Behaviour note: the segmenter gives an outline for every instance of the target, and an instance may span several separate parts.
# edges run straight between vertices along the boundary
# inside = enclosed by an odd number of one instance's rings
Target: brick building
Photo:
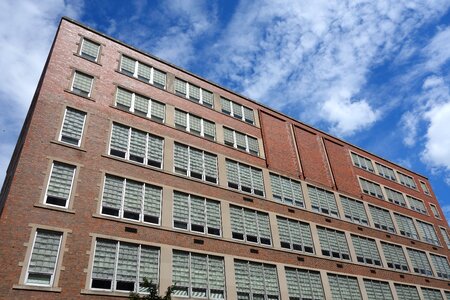
[[[175,282],[174,298],[249,299],[450,299],[449,228],[427,178],[318,130],[67,18],[63,18],[57,33],[10,164],[0,198],[0,299],[85,298],[105,299],[115,296],[127,297],[130,291],[142,291],[142,278],[147,277],[160,286],[160,292]]]

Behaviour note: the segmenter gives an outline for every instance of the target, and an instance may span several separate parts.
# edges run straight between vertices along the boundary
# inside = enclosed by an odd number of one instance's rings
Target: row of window
[[[95,290],[121,292],[133,292],[145,293],[149,291],[144,286],[144,278],[156,286],[159,282],[161,248],[157,247],[107,239],[97,238],[95,242],[89,288]],[[173,250],[171,254],[172,258],[172,269],[173,295],[179,297],[218,299],[227,299],[225,278],[230,272],[225,271],[225,260],[223,256],[196,253],[178,250]],[[321,280],[328,280],[331,294],[334,299],[363,299],[357,277],[328,273],[326,277],[321,275],[319,271],[287,267],[283,268],[290,299],[325,299],[324,285]],[[233,260],[237,299],[280,299],[280,291],[278,273],[276,265],[238,259]],[[25,284],[40,286],[53,286],[58,267],[57,263],[61,248],[63,233],[61,232],[37,229],[35,235],[26,271]],[[368,300],[389,299],[401,299],[405,300],[420,299],[417,288],[412,286],[394,283],[395,293],[391,290],[389,282],[363,278],[364,287]],[[425,299],[443,299],[440,289],[420,288]],[[450,291],[445,291],[446,296],[450,297]]]

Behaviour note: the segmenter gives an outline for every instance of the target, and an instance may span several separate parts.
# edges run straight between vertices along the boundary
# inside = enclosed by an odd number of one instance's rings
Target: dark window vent
[[[252,198],[244,197],[243,196],[243,200],[247,202],[253,202],[253,199]]]
[[[371,269],[370,271],[372,274],[376,274],[376,270]]]
[[[295,213],[295,210],[293,209],[288,209],[288,212],[291,213]]]
[[[250,249],[250,253],[258,254],[259,252],[259,250],[255,249],[251,248],[253,249]]]
[[[300,256],[298,256],[297,259],[299,262],[304,262],[305,260],[305,258]]]
[[[325,221],[329,223],[331,223],[331,219],[327,218],[325,218]]]
[[[343,266],[344,265],[340,264],[335,265],[338,267],[336,268],[341,268],[342,270]]]
[[[194,239],[194,244],[198,244],[203,245],[204,244],[204,240],[200,239]]]
[[[386,233],[386,238],[391,238],[391,235],[387,234]]]
[[[138,232],[137,228],[129,227],[125,227],[125,232],[136,233]]]

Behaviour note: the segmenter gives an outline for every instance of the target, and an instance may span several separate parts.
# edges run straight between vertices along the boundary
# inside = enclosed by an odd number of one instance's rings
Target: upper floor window
[[[433,275],[431,267],[426,254],[425,252],[413,249],[407,248],[408,255],[409,255],[414,272],[417,273],[424,275],[432,276]]]
[[[446,230],[442,227],[440,227],[440,230],[445,242],[447,246],[447,248],[449,248],[450,250],[450,238]]]
[[[232,205],[230,207],[230,213],[232,236],[234,239],[245,240],[251,242],[258,243],[266,245],[271,245],[271,238],[269,216],[269,214],[258,211],[236,206]]]
[[[376,162],[375,164],[379,175],[384,177],[388,179],[393,181],[397,181],[397,179],[396,177],[393,169]]]
[[[197,102],[207,107],[213,108],[213,93],[190,83],[182,80],[178,78],[175,78],[175,84],[174,82],[175,89],[175,93],[190,100]]]
[[[399,192],[389,188],[386,187],[384,188],[388,199],[388,201],[400,206],[406,207],[406,202],[404,197],[402,193]]]
[[[348,276],[333,274],[328,273],[328,279],[330,286],[332,297],[334,299],[344,299],[355,300],[362,299],[361,294],[358,283],[357,278]]]
[[[421,290],[424,297],[424,299],[431,300],[443,300],[442,295],[440,290],[427,288],[422,287]]]
[[[447,257],[433,254],[430,254],[431,260],[435,268],[438,277],[448,279],[450,279],[450,266]]]
[[[176,109],[175,112],[175,126],[180,129],[187,131],[196,135],[202,136],[206,138],[211,140],[215,140],[216,136],[216,132],[215,123],[183,111]]]
[[[100,44],[97,43],[92,41],[85,38],[83,38],[82,43],[80,50],[80,56],[92,61],[97,62],[98,60],[100,49]]]
[[[423,191],[426,195],[431,195],[427,185],[425,182],[421,181],[419,181],[421,187]]]
[[[440,215],[436,206],[435,205],[430,203],[430,207],[433,213],[434,217],[440,219]]]
[[[409,205],[411,209],[423,214],[427,214],[427,212],[424,204],[423,201],[412,197],[408,195],[406,197],[409,203]]]
[[[149,118],[158,122],[164,122],[165,116],[165,104],[159,102],[138,94],[119,87],[118,86],[116,96],[116,107],[124,109],[133,113],[144,117]]]
[[[417,289],[415,286],[404,285],[395,283],[395,286],[397,297],[398,300],[403,300],[420,299]]]
[[[129,57],[122,55],[121,59],[120,70],[124,74],[135,77],[147,83],[153,84],[155,86],[164,89],[166,85],[166,73],[145,64]]]
[[[368,300],[393,300],[392,293],[388,282],[379,281],[367,279],[364,279],[364,285],[365,287]]]
[[[383,242],[381,242],[382,248],[387,265],[388,268],[390,268],[401,271],[407,271],[409,270],[405,255],[402,247],[398,245],[391,244]]]
[[[264,196],[264,188],[262,170],[252,167],[248,165],[227,159],[226,162],[227,169],[227,173],[228,187],[240,190],[241,191],[261,196]]]
[[[344,232],[334,230],[322,227],[317,227],[322,253],[322,255],[327,256],[334,258],[338,258],[348,260],[350,260],[350,256],[347,241]]]
[[[417,223],[419,232],[421,239],[428,243],[429,243],[440,246],[440,243],[433,225],[424,222],[417,219]]]
[[[364,205],[362,202],[355,200],[342,196],[340,196],[341,204],[342,204],[345,216],[346,219],[352,222],[368,226],[368,220]]]
[[[71,165],[59,162],[54,162],[52,165],[51,173],[46,193],[45,199],[45,203],[51,205],[67,208],[68,206],[73,184],[74,177],[76,169],[76,166]]]
[[[159,168],[162,168],[163,150],[163,145],[164,139],[142,131],[119,124],[113,123],[111,136],[110,149],[110,155],[117,156],[129,160]]]
[[[370,205],[369,204],[369,208],[375,228],[395,233],[395,228],[390,214],[389,211],[381,208]]]
[[[237,103],[221,97],[221,101],[222,111],[224,113],[251,124],[255,124],[254,115],[254,113],[252,109],[241,105]]]
[[[176,173],[182,174],[191,177],[199,179],[205,181],[213,183],[217,183],[218,174],[217,165],[217,156],[208,152],[197,149],[183,144],[175,143],[174,154],[174,169]]]
[[[286,204],[293,205],[304,208],[305,207],[304,202],[303,194],[300,182],[292,180],[286,177],[281,176],[273,173],[270,173],[271,186],[273,198],[277,201],[282,202]]]
[[[75,70],[74,74],[73,83],[72,81],[71,91],[79,95],[86,97],[90,97],[92,93],[92,89],[94,78],[93,76],[85,74],[81,72]]]
[[[353,152],[351,152],[351,154],[354,165],[358,167],[366,170],[371,172],[375,172],[374,171],[373,165],[371,160],[365,157],[360,155]]]
[[[237,293],[237,299],[261,299],[276,300],[280,299],[280,295],[278,282],[277,269],[275,265],[239,260],[235,259],[234,262],[236,287]]]
[[[336,200],[334,194],[323,189],[308,185],[308,194],[310,198],[311,202],[312,210],[317,212],[322,213],[336,217],[340,216],[339,215],[337,207]]]
[[[257,156],[259,155],[259,150],[258,139],[237,131],[224,127],[224,142],[225,144],[244,151]]]
[[[60,135],[59,140],[63,142],[78,146],[80,146],[86,117],[86,113],[81,111],[70,108],[66,108],[62,127]]]
[[[355,235],[351,235],[353,245],[355,250],[357,261],[361,263],[369,264],[373,264],[377,266],[381,266],[381,261],[375,240]]]
[[[309,224],[295,220],[283,218],[284,217],[277,217],[278,228],[279,232],[281,247],[309,253],[314,253],[313,243]]]
[[[367,194],[380,199],[384,199],[384,198],[381,187],[380,185],[364,179],[363,178],[359,178],[361,185],[362,191]]]
[[[410,176],[397,171],[397,173],[399,177],[400,183],[403,185],[413,189],[417,189],[414,179]]]
[[[289,299],[313,299],[315,300],[324,299],[324,292],[322,283],[320,275],[320,272],[309,270],[298,269],[287,267],[285,267],[286,278],[288,289]]]
[[[394,214],[395,218],[401,235],[409,237],[418,240],[419,238],[413,221],[411,218],[395,213]]]

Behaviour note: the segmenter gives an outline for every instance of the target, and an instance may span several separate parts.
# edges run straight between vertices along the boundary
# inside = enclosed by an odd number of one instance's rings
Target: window
[[[73,185],[73,181],[76,168],[75,166],[59,162],[53,162],[49,181],[45,198],[45,204],[52,205],[67,208],[69,201]]]
[[[133,113],[153,120],[159,122],[164,122],[165,116],[165,104],[152,100],[146,97],[127,90],[119,87],[118,86],[116,94],[116,107],[129,111]]]
[[[322,255],[334,258],[338,258],[348,260],[350,260],[350,255],[349,253],[347,241],[344,233],[339,231],[322,227],[317,227],[320,242],[322,253]]]
[[[225,284],[224,261],[222,257],[175,250],[173,252],[173,296],[178,297],[200,298],[215,299],[225,299]]]
[[[393,300],[392,294],[389,285],[390,284],[386,282],[367,279],[364,279],[364,284],[366,291],[368,299],[369,300]]]
[[[429,300],[443,300],[442,294],[441,294],[440,290],[425,288],[422,287],[421,289],[424,297],[424,299]]]
[[[356,223],[368,226],[368,220],[364,205],[362,202],[358,201],[342,196],[340,196],[341,203],[343,207],[345,218],[350,221]]]
[[[450,249],[450,238],[446,230],[447,229],[442,228],[441,226],[440,229],[440,230],[445,242],[446,243],[448,248]]]
[[[181,174],[194,178],[213,183],[217,184],[217,156],[208,152],[197,149],[183,144],[175,143],[174,156],[174,164],[175,172]]]
[[[254,155],[259,155],[259,149],[258,140],[255,138],[239,132],[228,128],[224,127],[224,143],[237,149],[242,150]]]
[[[406,207],[406,202],[404,197],[402,193],[399,192],[386,187],[384,188],[388,199],[388,201],[400,206]]]
[[[413,189],[417,189],[416,185],[413,178],[410,176],[397,171],[397,173],[399,177],[400,183],[403,185]]]
[[[380,185],[364,179],[363,178],[359,178],[362,189],[363,192],[369,195],[376,197],[380,199],[384,199],[384,198]]]
[[[310,253],[314,253],[314,251],[310,228],[310,225],[306,223],[294,220],[281,217],[277,217],[278,228],[280,237],[281,247],[298,251],[306,252]]]
[[[336,217],[339,217],[339,215],[334,194],[325,190],[312,186],[308,185],[308,192],[311,202],[313,212],[314,211]]]
[[[429,243],[440,246],[440,243],[433,225],[417,220],[418,229],[421,239],[428,243]]]
[[[110,150],[110,155],[117,156],[129,160],[159,168],[162,168],[163,150],[163,145],[164,139],[136,129],[125,126],[120,124],[114,123],[112,127]]]
[[[320,273],[315,271],[299,269],[285,267],[286,279],[288,288],[289,298],[291,300],[309,299],[310,300],[325,300],[323,287],[320,275]]]
[[[90,97],[91,96],[92,86],[94,78],[93,76],[82,73],[78,71],[75,71],[72,86],[70,90],[76,94],[86,97]]]
[[[35,234],[31,255],[27,270],[25,282],[28,285],[49,286],[53,286],[58,258],[61,246],[62,234],[61,232],[57,232],[39,229],[38,229]]]
[[[356,300],[360,300],[362,299],[357,279],[356,277],[345,276],[341,275],[333,274],[328,273],[328,279],[330,286],[332,297],[334,299]]]
[[[369,208],[375,228],[382,230],[388,231],[394,233],[396,232],[395,229],[391,216],[388,210],[384,209],[370,205],[369,204]]]
[[[159,88],[164,89],[166,85],[166,73],[126,56],[122,55],[121,59],[120,70],[123,73],[129,76],[132,76],[138,79],[147,83],[153,84],[155,86]]]
[[[394,213],[395,218],[401,235],[414,239],[418,240],[419,239],[414,223],[412,219],[408,217]]]
[[[381,261],[375,240],[355,235],[351,235],[353,245],[355,250],[357,261],[361,263],[369,264],[373,264],[377,266],[381,266]]]
[[[91,288],[111,291],[134,292],[147,292],[147,290],[143,285],[145,277],[157,287],[159,280],[159,249],[143,245],[115,241],[102,239],[96,239],[91,280]]]
[[[424,193],[424,194],[429,195],[431,195],[429,190],[425,182],[421,181],[419,181],[421,187]]]
[[[430,264],[427,258],[427,256],[425,252],[413,249],[407,248],[407,251],[411,261],[414,272],[417,273],[424,275],[432,276],[433,275]]]
[[[66,108],[62,127],[60,135],[59,140],[63,142],[78,146],[81,144],[81,139],[83,132],[84,125],[86,117],[86,113],[81,111],[70,108]]]
[[[287,204],[292,205],[299,207],[304,208],[304,201],[303,194],[300,182],[295,181],[285,177],[272,173],[270,173],[271,185],[273,198],[277,201]]]
[[[196,232],[209,234],[219,236],[221,235],[221,221],[220,202],[207,199],[197,196],[175,191],[174,193],[173,212],[173,227],[181,229],[190,230]]]
[[[399,284],[395,284],[395,287],[397,295],[397,299],[400,300],[420,300],[420,298],[417,290],[416,287],[412,286],[405,285]]]
[[[431,258],[431,260],[435,268],[438,277],[448,279],[450,279],[450,266],[446,256],[439,256],[434,254],[430,254]]]
[[[249,209],[236,206],[230,205],[230,217],[231,221],[232,237],[235,239],[244,240],[249,242],[258,243],[266,245],[271,245],[271,235],[270,231],[269,214]]]
[[[373,164],[372,164],[371,160],[367,158],[352,152],[351,153],[351,154],[354,165],[358,167],[366,170],[372,172],[374,172]]]
[[[430,203],[430,207],[433,213],[434,217],[440,219],[440,215],[438,211],[436,206],[435,205]]]
[[[379,175],[384,177],[388,179],[396,182],[397,180],[395,175],[394,170],[377,162],[375,164]]]
[[[234,259],[236,288],[237,290],[237,299],[260,300],[269,300],[280,299],[276,265],[272,265],[253,262]]]
[[[144,183],[111,175],[106,175],[105,180],[102,199],[102,208],[101,213],[105,215],[145,222],[156,224],[160,224],[160,219],[162,195],[162,188]]]
[[[215,123],[204,119],[183,111],[176,109],[175,112],[175,127],[187,131],[196,135],[202,136],[206,138],[211,140],[215,140],[216,134]]]
[[[242,191],[260,196],[264,196],[264,188],[262,170],[252,167],[248,165],[227,159],[226,162],[227,169],[227,173],[228,187]]]
[[[87,39],[83,38],[82,43],[79,55],[87,59],[95,62],[98,61],[100,46],[99,44]]]
[[[388,267],[399,271],[407,271],[409,270],[405,255],[404,254],[402,246],[382,242],[381,243],[383,251],[387,264]]]
[[[408,195],[406,197],[409,203],[409,205],[411,209],[423,214],[427,214],[427,212],[424,204],[423,201],[419,200]]]
[[[175,93],[192,101],[197,102],[207,107],[213,108],[213,93],[190,83],[182,80],[178,78],[175,78],[174,87],[175,85]]]
[[[222,112],[229,115],[234,117],[235,118],[242,120],[250,124],[255,124],[254,117],[254,113],[252,109],[241,105],[239,104],[224,98],[221,98],[221,100]]]

